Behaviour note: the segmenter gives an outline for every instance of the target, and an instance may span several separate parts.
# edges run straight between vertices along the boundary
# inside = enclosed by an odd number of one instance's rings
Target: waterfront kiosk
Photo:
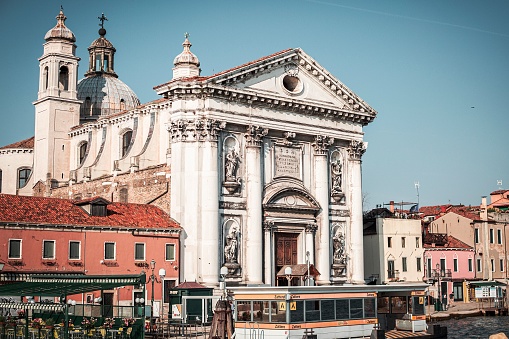
[[[427,328],[424,310],[424,299],[426,284],[402,284],[395,285],[369,285],[323,286],[257,287],[240,287],[231,289],[234,299],[235,332],[241,337],[262,336],[266,338],[299,338],[316,336],[321,339],[336,338],[369,337],[373,329],[383,325],[382,329],[395,329],[396,319],[405,319],[413,331],[423,331]]]

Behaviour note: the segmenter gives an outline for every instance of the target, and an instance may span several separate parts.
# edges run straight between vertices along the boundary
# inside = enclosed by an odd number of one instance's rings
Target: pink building
[[[446,301],[450,304],[452,295],[454,301],[468,301],[468,292],[466,282],[475,278],[475,251],[473,247],[468,245],[452,236],[441,233],[430,233],[425,236],[424,241],[425,273],[424,280],[431,284],[429,291],[431,296],[435,298],[441,295],[442,302]]]
[[[0,276],[0,283],[23,281],[33,274],[84,275],[131,275],[146,272],[148,283],[144,286],[127,286],[123,288],[104,291],[102,297],[103,305],[132,306],[136,299],[154,300],[158,308],[153,310],[160,312],[170,288],[179,283],[180,260],[179,255],[179,240],[181,227],[162,210],[157,207],[150,205],[110,202],[102,198],[92,198],[84,200],[73,200],[0,194],[0,264],[4,264]],[[68,296],[79,303],[93,303],[100,295],[96,292],[83,295]],[[152,272],[155,279],[151,280]]]

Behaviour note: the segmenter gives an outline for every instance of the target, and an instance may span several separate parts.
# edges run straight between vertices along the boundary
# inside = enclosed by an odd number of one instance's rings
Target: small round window
[[[301,92],[303,88],[303,85],[300,79],[296,76],[289,75],[285,75],[282,80],[283,86],[287,91],[293,94],[297,94]]]

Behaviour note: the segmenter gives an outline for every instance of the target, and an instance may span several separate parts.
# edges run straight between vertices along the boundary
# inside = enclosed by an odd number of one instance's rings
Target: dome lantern
[[[185,36],[185,40],[182,45],[183,45],[183,50],[180,54],[175,57],[174,62],[173,75],[173,79],[187,77],[200,76],[201,69],[199,68],[200,64],[198,57],[189,50],[192,45],[189,40],[189,35],[186,31]]]

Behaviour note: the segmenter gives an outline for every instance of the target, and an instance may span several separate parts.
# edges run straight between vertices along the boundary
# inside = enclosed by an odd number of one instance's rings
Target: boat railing
[[[264,339],[264,330],[260,328],[259,323],[257,322],[246,322],[245,325],[245,332],[246,334],[249,330],[249,339]]]

